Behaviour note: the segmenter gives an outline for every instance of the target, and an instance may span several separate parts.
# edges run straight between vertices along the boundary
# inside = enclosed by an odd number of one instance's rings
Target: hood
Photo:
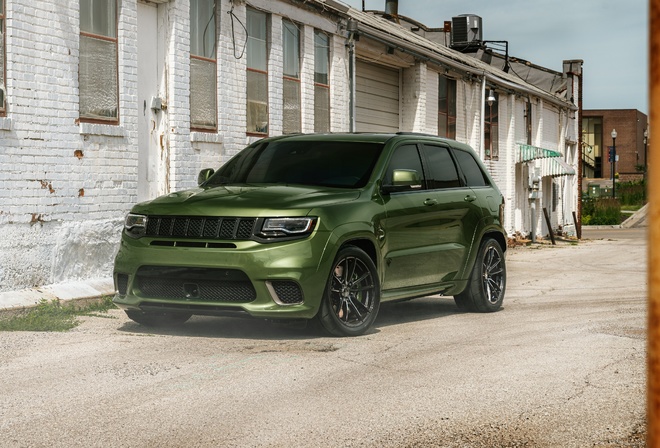
[[[332,188],[304,186],[270,185],[250,185],[246,184],[199,188],[177,192],[162,196],[150,201],[137,204],[131,212],[150,215],[230,216],[255,216],[253,217],[280,215],[284,213],[301,216],[306,215],[312,208],[355,200],[360,196],[360,190],[344,190]]]

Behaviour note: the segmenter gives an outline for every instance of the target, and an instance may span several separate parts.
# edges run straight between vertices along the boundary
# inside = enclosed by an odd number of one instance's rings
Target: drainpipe
[[[349,132],[356,132],[356,80],[355,57],[355,41],[354,37],[357,30],[357,21],[349,18],[347,25],[348,37],[346,45],[348,49],[349,90]]]
[[[484,135],[485,117],[486,95],[486,76],[482,77],[481,92],[481,101],[480,126],[479,149],[479,153],[481,160],[485,160],[485,146]]]

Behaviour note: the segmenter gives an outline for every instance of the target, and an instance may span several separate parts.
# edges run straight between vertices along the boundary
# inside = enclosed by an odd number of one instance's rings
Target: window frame
[[[484,97],[485,104],[484,113],[484,143],[485,159],[494,160],[499,160],[499,93],[494,91],[493,93],[495,98],[492,105],[488,104],[487,98],[489,93],[487,90]],[[493,134],[495,134],[495,138],[493,138]]]
[[[457,93],[457,83],[455,79],[440,75],[438,81],[438,136],[452,139],[456,139],[456,129],[457,115],[456,111]],[[444,135],[441,135],[441,129],[445,130]],[[444,108],[443,105],[443,97],[444,99]],[[444,89],[442,88],[444,82]]]
[[[319,29],[314,29],[314,132],[321,133],[330,132],[331,128],[330,85],[330,79],[331,57],[330,51],[331,47],[331,36],[327,33]],[[317,73],[322,73],[317,71],[317,51],[319,48],[325,48],[326,50],[325,54],[327,67],[326,80],[327,83],[323,83],[317,80]],[[327,97],[327,119],[322,128],[319,124],[320,122],[317,93],[322,90]],[[321,35],[325,36],[327,40],[327,45],[323,47],[317,44],[317,36]]]
[[[269,135],[270,125],[269,96],[268,73],[268,54],[270,50],[270,37],[269,14],[261,10],[255,8],[247,7],[246,10],[247,35],[246,50],[246,70],[247,74],[246,79],[246,135],[250,136],[265,137]],[[266,96],[264,102],[266,110],[266,130],[263,132],[256,130],[250,130],[248,127],[250,124],[249,116],[250,112],[250,73],[261,75],[265,78],[266,82],[265,89]],[[265,47],[265,70],[250,67],[250,39],[253,38],[249,35],[250,23],[250,13],[255,14],[263,15],[265,35],[264,43]]]
[[[217,40],[218,36],[217,29],[217,0],[212,0],[213,6],[213,31],[214,35],[212,52],[215,59],[204,55],[193,54],[192,30],[191,32],[190,59],[190,69],[190,128],[192,131],[211,132],[217,132],[218,128],[218,87],[217,76],[218,72],[217,63]],[[206,62],[214,65],[213,75],[215,91],[213,92],[214,112],[214,125],[206,125],[199,123],[193,123],[193,109],[194,105],[193,98],[193,81],[192,72],[193,60],[202,62]],[[190,23],[191,31],[193,26],[192,9],[194,0],[190,0],[190,6],[191,12]],[[200,25],[196,23],[195,25]]]
[[[86,123],[95,123],[111,125],[119,125],[121,116],[120,109],[119,74],[119,47],[118,43],[119,17],[119,0],[112,0],[114,5],[115,12],[114,37],[102,35],[82,30],[82,18],[79,19],[79,46],[82,41],[82,37],[101,40],[114,43],[115,49],[115,68],[116,81],[115,85],[116,103],[116,117],[105,118],[81,116],[81,99],[82,101],[80,76],[81,72],[80,67],[80,55],[78,66],[78,89],[79,95],[78,100],[79,104],[78,115],[79,113],[78,121]],[[92,0],[87,0],[91,4]]]
[[[302,115],[301,86],[302,51],[302,40],[301,25],[289,19],[282,19],[282,40],[283,62],[283,72],[282,101],[283,113],[282,134],[298,133],[302,132]],[[287,98],[285,85],[289,82],[295,83],[297,90],[297,111],[295,119],[297,125],[293,128],[287,128]],[[295,48],[289,49],[287,45],[286,33],[291,31],[292,28],[296,30],[296,34],[297,40]],[[287,64],[287,60],[290,55],[296,62],[297,75],[293,74],[287,74],[286,70]],[[290,51],[294,51],[292,55],[287,54]],[[286,25],[291,25],[291,29]]]

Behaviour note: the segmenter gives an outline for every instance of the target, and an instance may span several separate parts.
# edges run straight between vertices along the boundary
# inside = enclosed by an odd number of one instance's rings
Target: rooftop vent
[[[482,34],[482,18],[476,15],[468,14],[452,17],[451,38],[451,48],[463,52],[469,52],[476,51],[481,45],[483,39]]]

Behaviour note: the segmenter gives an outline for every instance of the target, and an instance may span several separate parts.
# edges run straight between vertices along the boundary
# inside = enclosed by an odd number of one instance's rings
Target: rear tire
[[[504,255],[501,247],[497,241],[491,238],[487,238],[481,243],[469,281],[464,291],[454,297],[455,302],[458,308],[465,311],[478,312],[493,312],[500,309],[503,301],[506,284],[506,267]]]
[[[181,325],[191,318],[192,315],[188,313],[162,312],[151,312],[135,310],[124,310],[129,318],[139,324],[149,327],[159,327],[176,326]]]
[[[374,262],[365,252],[355,246],[348,246],[341,249],[336,257],[328,279],[318,316],[319,321],[326,331],[335,336],[357,336],[365,333],[375,321],[380,306],[380,285],[377,271]]]

